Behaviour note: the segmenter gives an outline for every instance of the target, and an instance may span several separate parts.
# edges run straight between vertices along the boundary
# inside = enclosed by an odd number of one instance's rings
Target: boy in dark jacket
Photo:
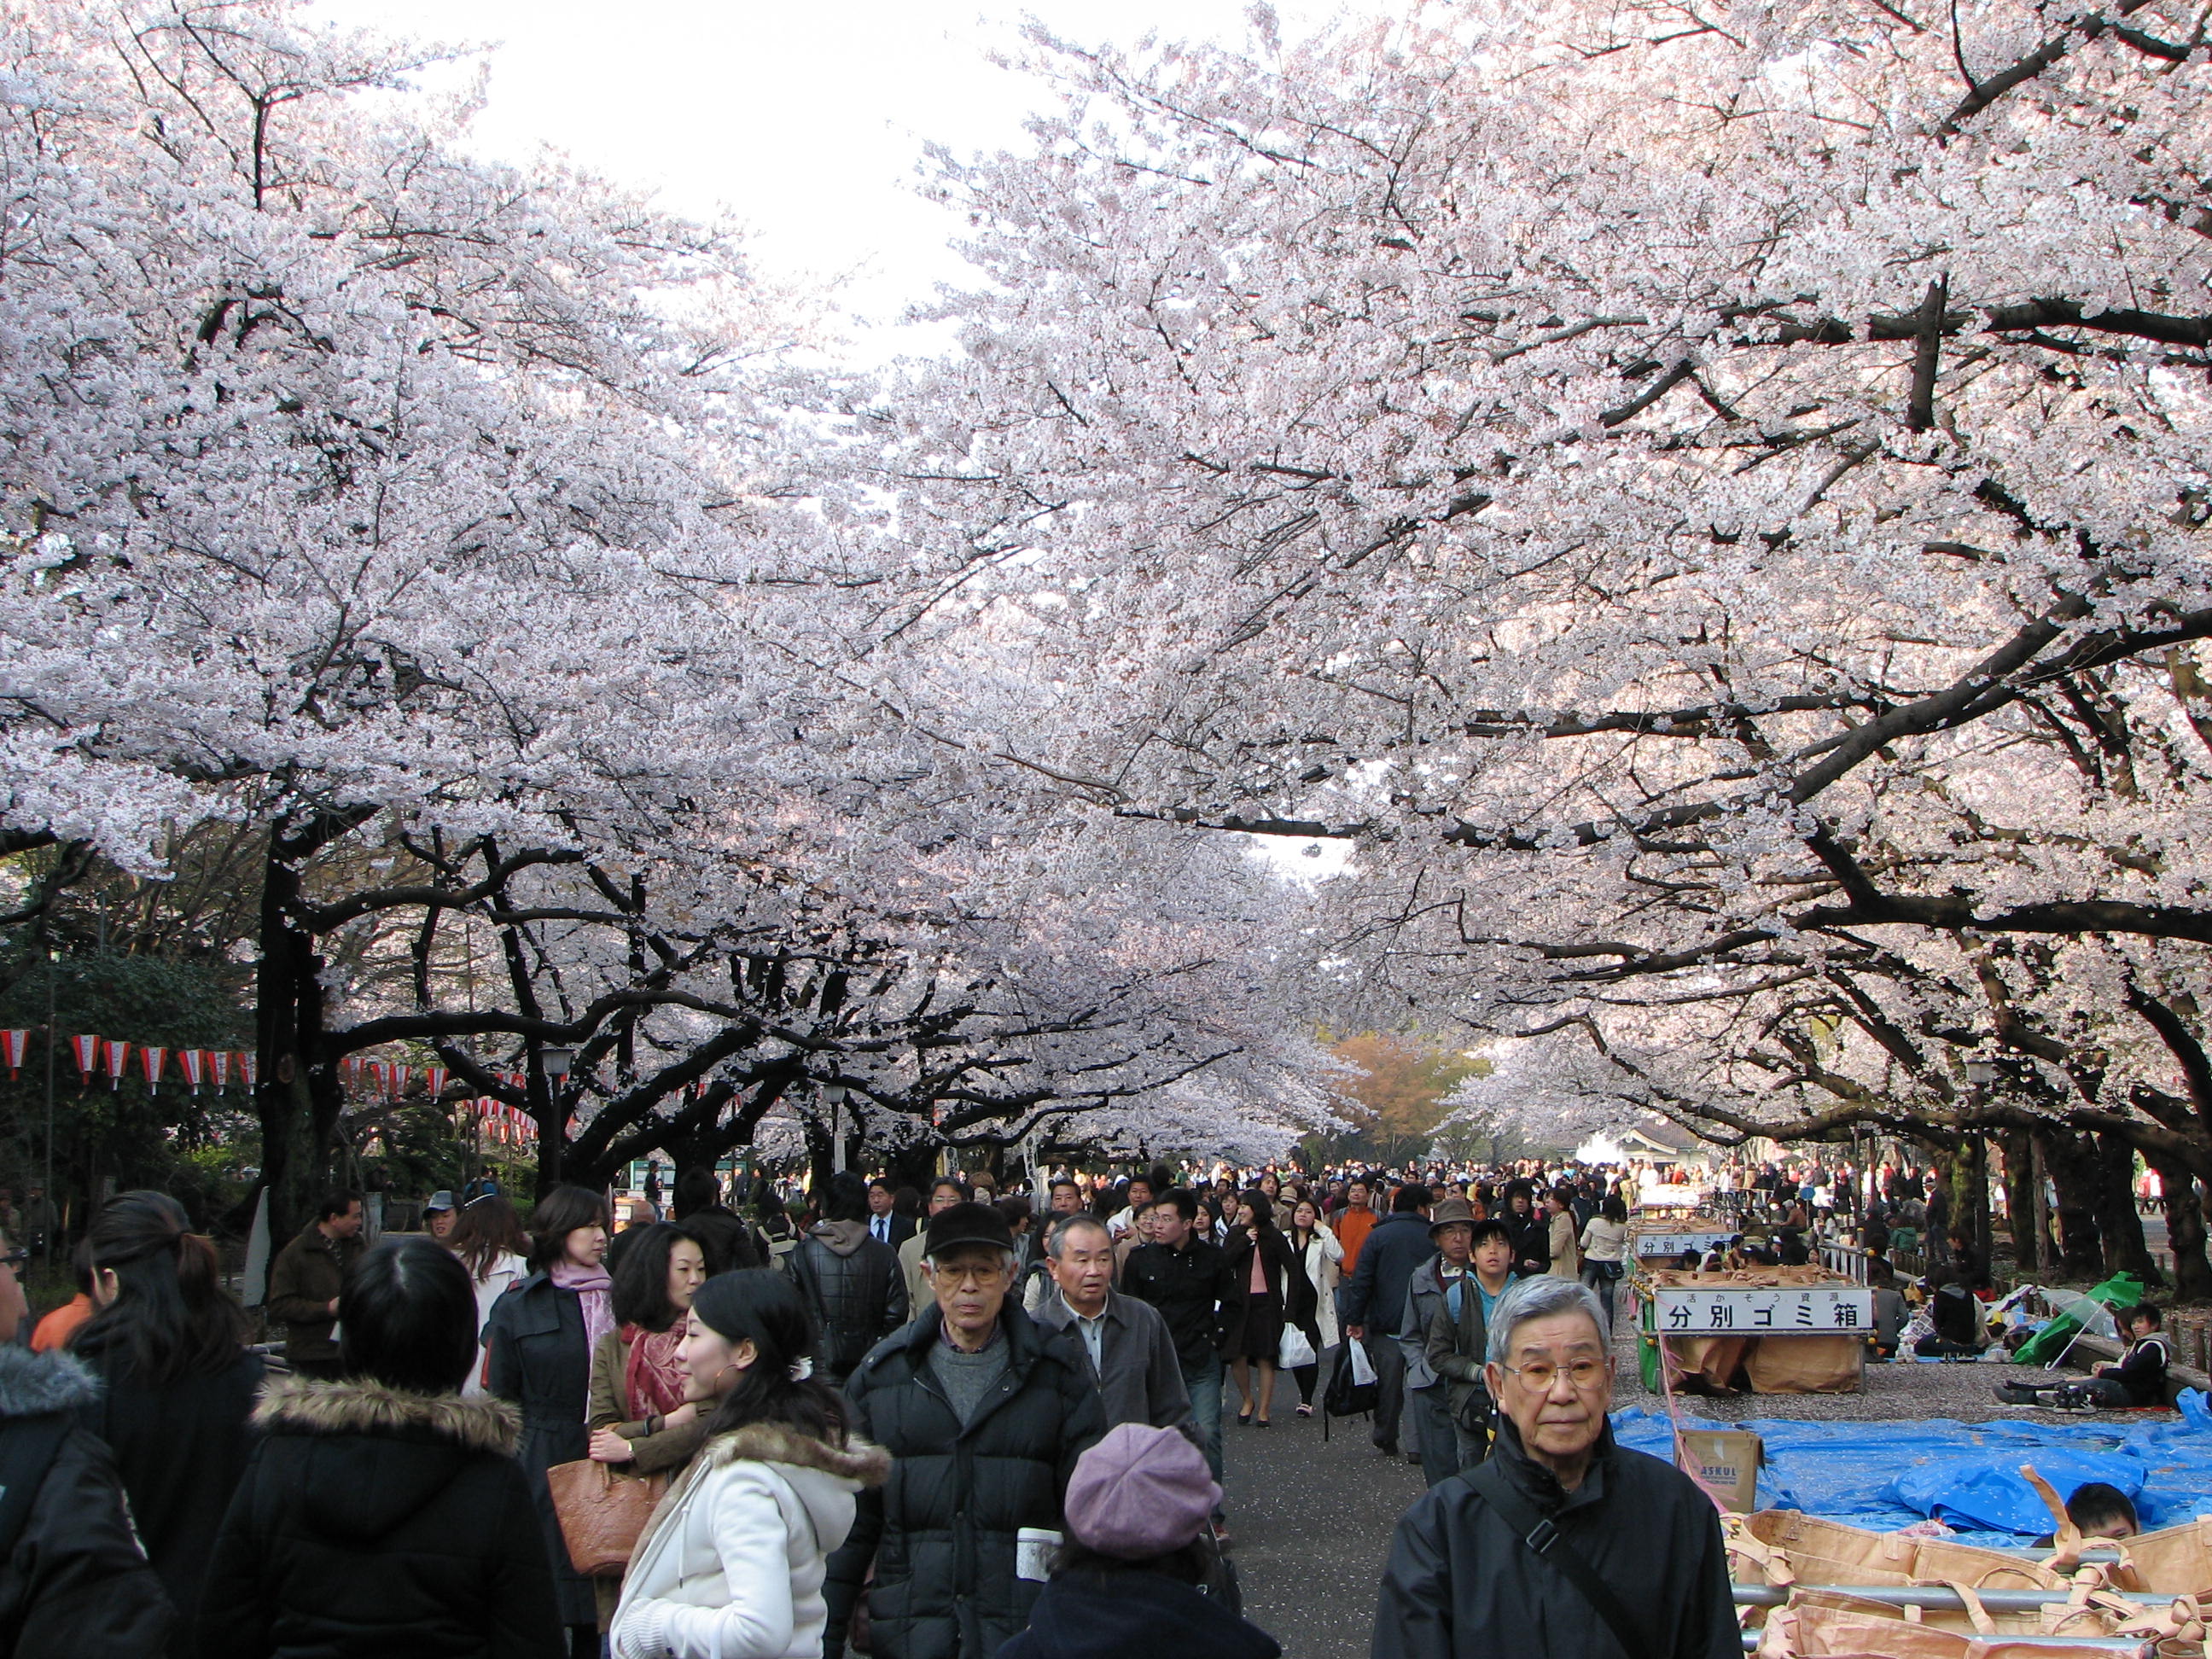
[[[842,1659],[845,1632],[872,1563],[876,1575],[867,1595],[875,1659],[988,1659],[1027,1625],[1062,1526],[1062,1497],[1078,1457],[1105,1431],[1103,1408],[1072,1334],[1050,1336],[1008,1298],[1015,1274],[1012,1230],[993,1206],[958,1203],[929,1218],[925,1249],[936,1304],[868,1355],[846,1383],[854,1436],[880,1444],[895,1460],[887,1485],[861,1493],[852,1534],[829,1559],[824,1587],[828,1619],[823,1659]]]

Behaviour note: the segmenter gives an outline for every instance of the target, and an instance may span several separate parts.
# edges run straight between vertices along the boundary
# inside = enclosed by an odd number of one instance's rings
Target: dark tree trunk
[[[2061,1271],[2065,1277],[2093,1280],[2100,1277],[2103,1257],[2096,1219],[2100,1179],[2090,1137],[2071,1131],[2052,1130],[2047,1137],[2046,1168],[2056,1189]]]
[[[262,1182],[268,1192],[271,1245],[282,1245],[304,1224],[311,1189],[318,1176],[306,1056],[319,1037],[322,1021],[321,963],[310,935],[298,926],[294,909],[301,892],[301,854],[279,826],[272,831],[264,867],[256,988],[257,1079],[254,1097],[262,1142]]]
[[[2001,1137],[2005,1190],[2014,1257],[2017,1269],[2025,1275],[2041,1272],[2043,1265],[2036,1199],[2032,1138],[2023,1130],[2007,1130]]]
[[[2191,1172],[2185,1164],[2162,1154],[2146,1153],[2146,1159],[2160,1176],[2172,1259],[2175,1300],[2192,1301],[2212,1297],[2212,1261],[2208,1261],[2206,1219]]]
[[[2098,1170],[2098,1217],[2104,1240],[2105,1271],[2132,1273],[2147,1285],[2163,1286],[2166,1279],[2148,1251],[2134,1194],[2135,1150],[2131,1143],[2118,1136],[2101,1133],[2094,1137]]]
[[[902,1147],[893,1156],[890,1168],[896,1185],[911,1188],[926,1197],[930,1183],[935,1177],[940,1147],[933,1141],[918,1141]]]

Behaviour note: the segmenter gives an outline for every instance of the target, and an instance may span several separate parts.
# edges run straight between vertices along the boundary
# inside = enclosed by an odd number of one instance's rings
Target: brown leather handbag
[[[588,1576],[619,1575],[625,1570],[649,1518],[670,1485],[667,1474],[627,1475],[607,1463],[587,1459],[553,1466],[547,1470],[548,1486],[570,1559],[577,1572]]]

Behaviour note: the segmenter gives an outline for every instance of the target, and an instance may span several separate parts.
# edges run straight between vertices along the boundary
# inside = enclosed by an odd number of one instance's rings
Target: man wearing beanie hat
[[[888,1484],[861,1497],[852,1534],[828,1563],[826,1659],[841,1659],[850,1615],[872,1564],[876,1577],[868,1589],[872,1651],[877,1659],[989,1659],[1028,1624],[1063,1525],[1062,1498],[1079,1456],[1106,1431],[1103,1405],[1073,1337],[1046,1332],[1008,1296],[1016,1278],[1012,1234],[1003,1215],[993,1206],[962,1201],[930,1216],[923,1240],[933,1304],[865,1357],[846,1383],[854,1434],[880,1444],[895,1460]]]
[[[1279,1659],[1280,1646],[1206,1588],[1216,1560],[1204,1534],[1221,1494],[1198,1447],[1173,1430],[1133,1423],[1118,1425],[1081,1457],[1067,1486],[1066,1515],[1069,1541],[1031,1615],[1030,1627],[999,1650],[998,1659],[1153,1659],[1166,1636],[1212,1659]]]

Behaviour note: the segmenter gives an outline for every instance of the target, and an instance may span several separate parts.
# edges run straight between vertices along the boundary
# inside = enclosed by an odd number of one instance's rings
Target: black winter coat
[[[1408,1285],[1414,1270],[1437,1253],[1425,1217],[1413,1211],[1390,1213],[1370,1232],[1360,1250],[1357,1269],[1341,1309],[1344,1323],[1363,1325],[1370,1335],[1395,1336],[1406,1307]]]
[[[1273,1358],[1284,1322],[1304,1323],[1296,1318],[1298,1287],[1304,1286],[1308,1319],[1314,1299],[1312,1287],[1291,1246],[1279,1231],[1262,1230],[1256,1243],[1242,1229],[1233,1231],[1224,1249],[1226,1259],[1225,1281],[1235,1295],[1221,1310],[1224,1352],[1232,1358],[1241,1353],[1249,1358]],[[1263,1259],[1264,1296],[1255,1296],[1250,1290],[1251,1262],[1255,1249]]]
[[[246,1462],[255,1437],[250,1421],[265,1375],[262,1359],[241,1348],[228,1365],[213,1373],[194,1374],[158,1387],[140,1386],[129,1369],[87,1345],[78,1351],[104,1381],[99,1399],[79,1410],[78,1423],[108,1443],[139,1535],[179,1613],[178,1628],[167,1651],[176,1659],[199,1653],[194,1626],[213,1540]]]
[[[560,1659],[567,1650],[530,1488],[514,1456],[520,1425],[514,1407],[502,1401],[413,1395],[368,1382],[282,1378],[272,1383],[256,1418],[264,1431],[217,1537],[199,1625],[203,1650],[232,1659]]]
[[[1010,1301],[1000,1315],[1009,1348],[1007,1373],[964,1428],[927,1367],[930,1350],[942,1340],[942,1315],[933,1307],[867,1355],[846,1384],[855,1436],[880,1444],[894,1459],[888,1484],[860,1493],[853,1534],[828,1562],[826,1659],[841,1659],[843,1633],[872,1560],[876,1570],[869,1601],[874,1659],[988,1659],[1026,1625],[1042,1584],[1016,1576],[1018,1533],[1024,1528],[1060,1531],[1065,1489],[1077,1458],[1106,1431],[1104,1411],[1072,1332],[1052,1336]]]
[[[1461,1655],[1510,1652],[1517,1659],[1625,1659],[1624,1650],[1589,1602],[1552,1562],[1538,1556],[1463,1477],[1432,1486],[1400,1520],[1383,1573],[1370,1659],[1458,1659]],[[1690,1479],[1661,1460],[1615,1446],[1608,1424],[1583,1484],[1568,1494],[1547,1469],[1528,1458],[1512,1420],[1501,1417],[1492,1460],[1532,1508],[1556,1525],[1561,1543],[1577,1551],[1625,1606],[1636,1613],[1657,1659],[1741,1659],[1741,1649],[1721,1527],[1711,1503]]]
[[[560,1287],[541,1271],[500,1297],[485,1325],[489,1393],[522,1407],[522,1437],[516,1454],[539,1510],[541,1538],[560,1593],[561,1623],[575,1626],[597,1624],[598,1610],[591,1580],[573,1570],[545,1476],[552,1466],[587,1457],[590,1358],[579,1292]]]
[[[1079,1568],[1055,1575],[1036,1601],[1029,1628],[999,1649],[997,1659],[1158,1659],[1170,1636],[1175,1649],[1212,1659],[1279,1659],[1280,1646],[1273,1638],[1234,1613],[1222,1601],[1176,1579],[1149,1571]]]
[[[134,1533],[108,1447],[72,1421],[97,1399],[100,1383],[87,1368],[69,1354],[33,1355],[27,1349],[0,1345],[0,1478],[10,1486],[28,1476],[33,1455],[45,1467],[21,1529],[0,1568],[0,1650],[15,1659],[79,1659],[88,1655],[155,1656],[169,1643],[176,1620],[172,1604]]]
[[[826,1222],[808,1231],[787,1260],[790,1272],[805,1300],[818,1331],[817,1350],[828,1381],[838,1387],[877,1344],[907,1322],[909,1315],[906,1279],[895,1249],[870,1236],[864,1222]]]
[[[1509,1232],[1513,1255],[1512,1272],[1523,1278],[1540,1276],[1548,1272],[1551,1261],[1549,1218],[1540,1207],[1534,1206],[1527,1215],[1516,1213],[1509,1206],[1501,1218]]]
[[[1164,1320],[1187,1376],[1218,1364],[1224,1342],[1224,1322],[1238,1297],[1222,1249],[1194,1235],[1180,1251],[1161,1243],[1145,1243],[1132,1251],[1122,1268],[1120,1286],[1123,1292],[1153,1306]]]

